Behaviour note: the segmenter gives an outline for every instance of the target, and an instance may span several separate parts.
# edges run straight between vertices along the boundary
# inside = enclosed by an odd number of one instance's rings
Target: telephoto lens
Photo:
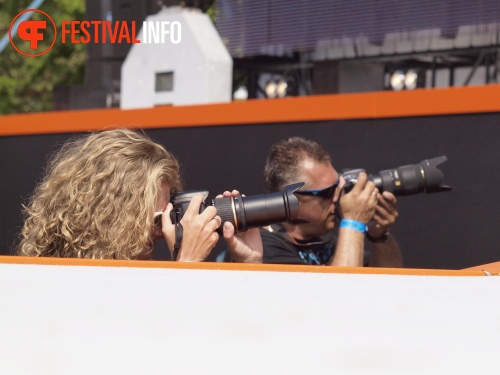
[[[380,192],[387,191],[392,193],[396,196],[414,195],[420,193],[430,193],[448,191],[452,190],[452,188],[441,183],[444,177],[443,172],[436,167],[448,160],[445,155],[444,156],[424,160],[417,164],[407,165],[392,169],[384,170],[369,175],[369,179],[373,181]],[[342,174],[346,181],[344,189],[347,192],[351,190],[356,182],[360,173],[366,171],[363,169],[344,170]]]
[[[222,225],[228,221],[232,223],[236,232],[243,232],[249,229],[286,221],[292,224],[297,224],[306,222],[298,217],[299,209],[299,203],[297,198],[294,193],[305,184],[302,182],[286,186],[282,191],[273,193],[248,196],[224,197],[212,199],[212,205],[217,208],[217,213],[221,218],[221,225],[217,231],[222,234]],[[188,191],[174,194],[171,199],[173,206],[171,213],[171,219],[174,224],[180,222],[194,194],[202,194],[208,197],[208,191]],[[203,203],[200,208],[200,213],[208,206]]]

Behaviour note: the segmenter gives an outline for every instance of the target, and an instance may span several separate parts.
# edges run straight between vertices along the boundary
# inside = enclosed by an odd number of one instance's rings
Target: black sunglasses
[[[333,196],[339,184],[339,179],[337,179],[337,181],[331,186],[324,189],[316,189],[310,190],[296,191],[295,194],[304,195],[314,196],[318,196],[323,198],[327,198],[331,199]]]

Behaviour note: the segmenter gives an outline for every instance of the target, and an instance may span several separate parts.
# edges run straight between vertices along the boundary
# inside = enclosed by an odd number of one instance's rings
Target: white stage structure
[[[120,104],[122,109],[147,108],[162,105],[187,105],[230,102],[232,93],[232,59],[210,18],[196,9],[189,9],[177,7],[163,8],[159,13],[147,17],[137,37],[142,42],[133,45],[122,66]]]

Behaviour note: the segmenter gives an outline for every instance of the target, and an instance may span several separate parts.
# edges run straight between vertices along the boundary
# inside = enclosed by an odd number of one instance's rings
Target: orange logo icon
[[[12,21],[9,28],[9,38],[12,45],[16,50],[16,51],[25,56],[33,57],[40,56],[48,52],[53,46],[56,40],[57,31],[55,23],[51,17],[46,13],[40,10],[34,9],[26,9],[18,14]],[[47,21],[43,20],[26,20],[19,23],[17,30],[20,39],[29,42],[29,50],[23,51],[21,46],[17,46],[14,41],[12,35],[12,30],[16,20],[23,14],[27,12],[36,12],[41,14],[51,22],[53,27],[53,40],[49,47],[39,52],[39,42],[44,41],[44,32],[47,28]]]

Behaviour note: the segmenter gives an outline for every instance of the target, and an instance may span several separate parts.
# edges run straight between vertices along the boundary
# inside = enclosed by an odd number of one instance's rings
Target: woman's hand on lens
[[[200,207],[204,200],[203,194],[196,194],[192,199],[180,222],[183,229],[183,236],[179,253],[177,259],[178,261],[201,262],[206,259],[219,239],[219,235],[215,232],[220,225],[221,219],[216,215],[217,211],[215,207],[209,206],[201,213],[199,213]],[[175,233],[175,226],[170,219],[170,213],[174,207],[169,203],[163,216],[162,221],[162,233],[172,254],[176,236]]]

